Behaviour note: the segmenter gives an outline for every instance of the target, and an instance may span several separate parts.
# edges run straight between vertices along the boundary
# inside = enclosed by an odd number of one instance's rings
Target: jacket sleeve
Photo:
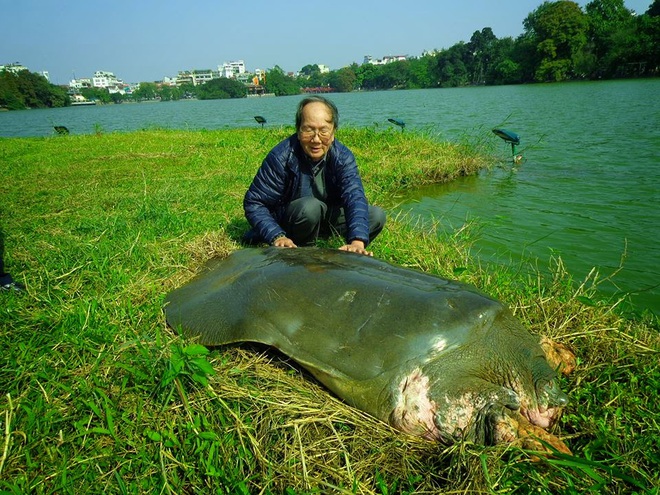
[[[282,203],[287,177],[286,164],[282,161],[283,155],[274,149],[266,157],[263,162],[244,197],[243,205],[246,218],[259,237],[269,244],[279,235],[286,233],[277,222],[274,213]]]
[[[360,240],[364,242],[365,246],[369,243],[369,227],[368,204],[361,179],[353,153],[346,147],[342,144],[336,141],[334,145],[337,163],[337,175],[341,196],[342,204],[344,208],[347,229],[346,234],[346,241],[349,243],[354,240]]]

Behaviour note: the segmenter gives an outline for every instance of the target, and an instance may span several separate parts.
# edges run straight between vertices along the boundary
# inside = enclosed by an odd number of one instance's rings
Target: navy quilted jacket
[[[301,176],[300,165],[306,158],[298,137],[294,134],[274,147],[265,158],[245,196],[243,204],[246,218],[261,239],[271,244],[278,235],[285,233],[278,223],[282,217],[287,206],[293,199],[299,187]],[[347,229],[346,241],[361,240],[367,245],[369,240],[368,205],[354,155],[348,148],[335,139],[328,151],[325,165],[327,201],[329,205],[344,206]]]

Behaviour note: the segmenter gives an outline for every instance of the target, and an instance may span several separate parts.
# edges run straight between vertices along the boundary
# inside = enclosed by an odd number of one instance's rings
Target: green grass
[[[469,228],[451,234],[416,225],[406,217],[390,218],[385,231],[371,246],[377,258],[472,283],[505,301],[533,331],[570,344],[579,356],[579,369],[562,383],[573,399],[555,432],[564,438],[575,454],[530,462],[531,454],[512,446],[485,447],[467,444],[445,447],[406,436],[338,401],[289,361],[263,347],[237,346],[208,350],[179,338],[165,323],[162,311],[163,296],[190,278],[205,260],[238,249],[240,236],[248,228],[242,213],[242,196],[267,150],[292,131],[287,129],[184,132],[151,130],[132,133],[26,139],[0,139],[0,219],[5,236],[7,269],[27,287],[27,294],[0,293],[0,493],[362,493],[651,493],[660,483],[660,428],[657,411],[660,382],[660,328],[654,319],[625,320],[615,307],[597,304],[597,278],[574,282],[559,263],[552,268],[553,277],[530,276],[515,267],[482,267],[469,253],[474,234]],[[343,128],[338,137],[355,151],[370,201],[391,208],[400,190],[470,174],[487,164],[478,145],[437,143],[419,134]]]

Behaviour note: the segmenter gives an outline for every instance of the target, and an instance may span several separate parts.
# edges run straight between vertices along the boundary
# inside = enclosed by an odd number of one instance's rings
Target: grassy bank
[[[377,258],[466,281],[505,301],[532,330],[570,344],[579,356],[579,369],[561,384],[573,399],[555,432],[564,438],[576,456],[531,462],[527,453],[516,448],[462,445],[446,448],[403,435],[341,403],[281,356],[260,347],[237,346],[208,351],[179,338],[166,326],[161,309],[164,295],[187,280],[206,259],[235,250],[246,227],[241,205],[243,194],[265,153],[292,129],[256,129],[206,132],[149,131],[119,134],[0,140],[0,211],[9,271],[27,286],[27,294],[0,293],[0,491],[11,493],[449,493],[585,493],[644,493],[660,483],[658,398],[660,343],[657,323],[621,319],[613,308],[583,303],[595,300],[592,281],[576,282],[557,265],[552,278],[529,277],[512,268],[484,269],[469,255],[470,229],[448,234],[418,228],[407,218],[392,218],[372,247]],[[485,163],[474,147],[436,143],[408,133],[345,129],[337,136],[355,151],[370,201],[388,207],[395,203],[397,191],[474,172]]]

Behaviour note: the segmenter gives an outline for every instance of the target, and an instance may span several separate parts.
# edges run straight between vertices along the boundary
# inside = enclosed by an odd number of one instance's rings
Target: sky
[[[285,0],[139,0],[132,2],[37,0],[0,0],[0,65],[18,62],[33,72],[48,71],[53,84],[68,84],[72,78],[92,77],[96,70],[112,72],[127,83],[163,80],[166,76],[175,77],[180,70],[214,69],[226,62],[244,60],[247,71],[269,69],[277,65],[287,72],[294,72],[309,64],[324,64],[332,70],[363,61],[365,54],[377,59],[390,55],[420,56],[426,50],[449,48],[460,41],[468,42],[474,32],[489,26],[498,38],[515,37],[523,32],[523,20],[541,4],[543,0],[362,0],[297,1]],[[625,0],[626,7],[642,15],[653,0]],[[583,8],[590,0],[577,0]]]

